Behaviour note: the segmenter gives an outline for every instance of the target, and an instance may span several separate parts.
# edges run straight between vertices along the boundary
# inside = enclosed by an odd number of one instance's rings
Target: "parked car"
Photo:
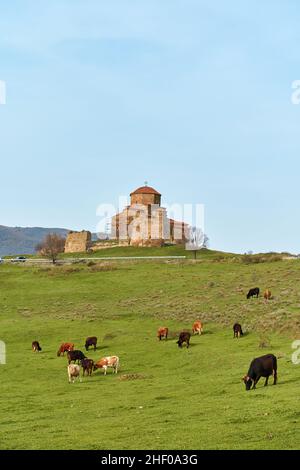
[[[15,263],[20,262],[24,262],[26,261],[26,257],[22,256],[19,256],[10,260],[12,261],[10,262]]]

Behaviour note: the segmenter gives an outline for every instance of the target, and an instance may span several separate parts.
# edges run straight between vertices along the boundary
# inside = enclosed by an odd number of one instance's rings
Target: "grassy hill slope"
[[[1,296],[0,301],[0,318],[1,338],[7,345],[7,365],[1,365],[1,448],[69,448],[106,449],[155,448],[159,449],[298,448],[300,436],[298,402],[300,367],[291,363],[291,339],[300,339],[300,295],[297,288],[300,277],[299,261],[282,261],[270,263],[246,264],[208,258],[200,263],[184,262],[142,263],[128,262],[104,262],[90,266],[80,265],[50,267],[46,268],[0,265]],[[66,358],[55,357],[59,344],[64,341],[74,341],[77,348],[83,350],[85,336],[96,335],[99,339],[99,349],[87,355],[95,360],[104,355],[120,355],[121,369],[117,377],[110,373],[105,377],[99,372],[79,383],[70,386],[67,381]],[[279,356],[279,385],[264,388],[261,381],[257,390],[246,392],[241,381],[252,358],[270,352]],[[189,328],[197,317],[205,321],[205,335],[192,338],[190,350],[177,348],[175,336],[182,328]],[[269,304],[262,299],[245,300],[247,288],[257,286],[270,288],[275,296]],[[164,325],[170,326],[171,340],[159,343],[156,338],[156,328]],[[232,323],[240,320],[247,334],[239,340],[232,340]],[[44,349],[39,355],[31,352],[31,341],[38,339]]]

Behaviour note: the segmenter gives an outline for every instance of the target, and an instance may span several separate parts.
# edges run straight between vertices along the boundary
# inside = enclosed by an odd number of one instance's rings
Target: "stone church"
[[[186,242],[186,236],[188,229],[188,225],[184,223],[168,218],[166,208],[161,206],[161,194],[153,188],[149,186],[144,186],[137,189],[130,194],[131,202],[123,211],[112,218],[111,229],[111,238],[117,240],[119,245],[130,246],[161,246],[167,243],[178,244],[182,244]]]

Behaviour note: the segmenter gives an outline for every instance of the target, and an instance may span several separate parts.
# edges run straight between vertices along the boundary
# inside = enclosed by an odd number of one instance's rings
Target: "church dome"
[[[146,205],[144,206],[156,205],[160,206],[161,202],[161,194],[153,188],[149,186],[145,185],[145,186],[140,187],[134,191],[130,194],[131,200],[131,205]]]
[[[137,194],[151,194],[161,196],[161,194],[153,188],[149,186],[142,186],[144,187],[140,187],[131,193],[130,196]]]

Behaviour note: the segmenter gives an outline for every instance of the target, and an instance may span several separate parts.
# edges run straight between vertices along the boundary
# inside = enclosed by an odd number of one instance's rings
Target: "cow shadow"
[[[187,350],[194,347],[199,346],[197,345],[199,344],[195,343],[190,342],[189,347],[188,347],[185,345],[184,344],[181,348],[176,345],[179,351],[180,350],[184,350],[188,349]]]
[[[232,338],[235,339],[240,339],[240,340],[244,338],[245,337],[246,337],[250,334],[252,333],[250,332],[243,332],[243,336],[242,334],[239,338],[232,335]]]
[[[102,346],[97,346],[95,350],[92,348],[85,352],[88,354],[89,353],[98,353],[96,352],[101,351],[109,348],[109,346],[107,345],[100,345]]]
[[[300,383],[299,382],[299,378],[296,377],[291,379],[281,380],[279,382],[279,378],[277,383],[276,386],[278,385],[280,385],[278,386],[283,385],[296,382]],[[271,384],[272,386],[272,383]]]
[[[113,373],[112,372],[109,368],[106,375],[105,376],[103,370],[101,370],[93,371],[91,376],[88,378],[91,380],[96,380],[100,378],[101,379],[103,378],[104,380],[110,377],[114,377],[118,378],[130,371],[126,370],[128,369],[121,369],[123,370],[119,369],[117,374]]]

